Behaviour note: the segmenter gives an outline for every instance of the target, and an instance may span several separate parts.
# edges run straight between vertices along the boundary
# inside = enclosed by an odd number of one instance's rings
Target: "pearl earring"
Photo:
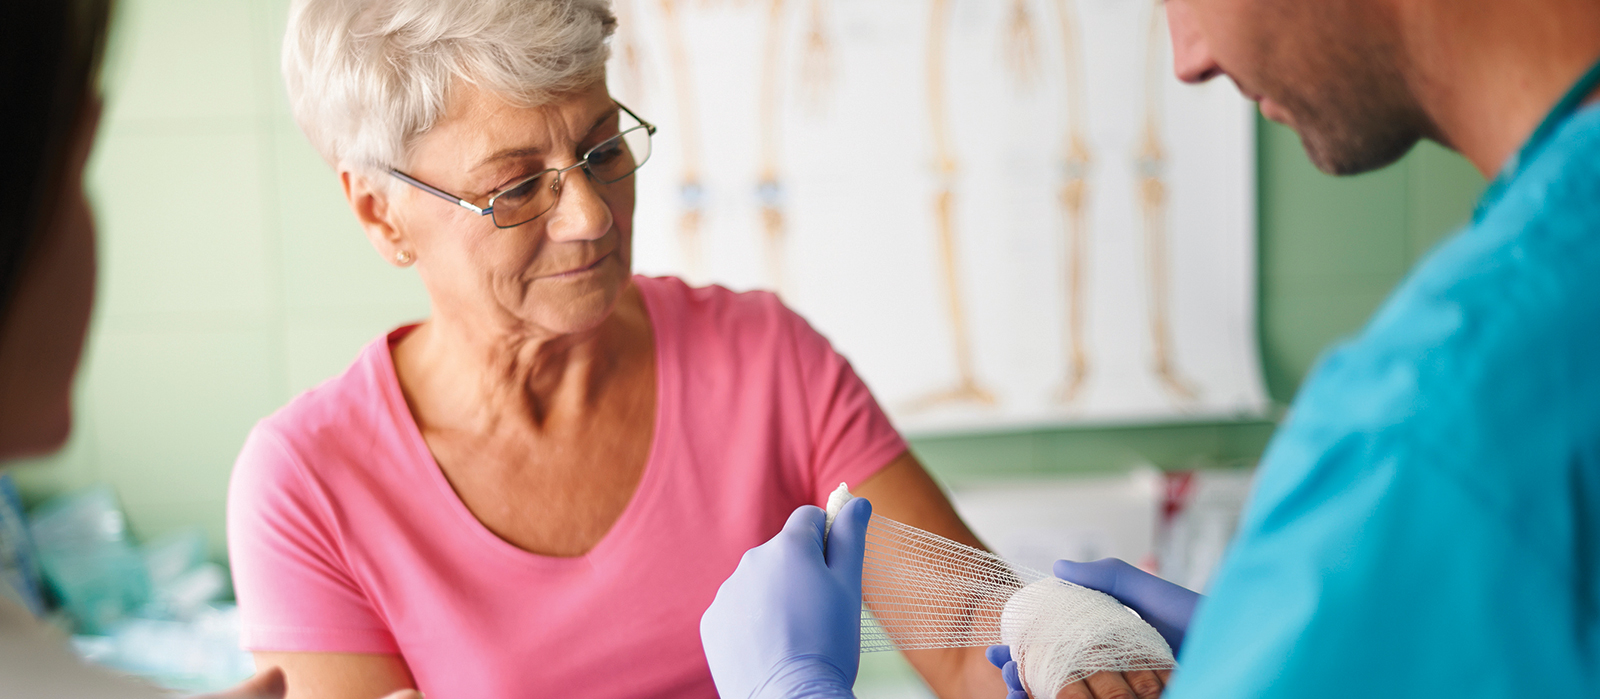
[[[416,259],[409,251],[403,250],[395,252],[394,259],[396,263],[402,266],[410,265]]]

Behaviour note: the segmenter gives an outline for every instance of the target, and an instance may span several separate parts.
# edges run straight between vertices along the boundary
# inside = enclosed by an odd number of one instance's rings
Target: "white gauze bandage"
[[[1031,697],[1053,697],[1067,685],[1100,671],[1169,670],[1176,665],[1170,648],[1156,630],[1110,596],[1008,562],[995,555],[874,514],[868,524],[863,576],[862,652],[1008,644]],[[828,498],[828,530],[841,507],[852,498],[844,484]]]

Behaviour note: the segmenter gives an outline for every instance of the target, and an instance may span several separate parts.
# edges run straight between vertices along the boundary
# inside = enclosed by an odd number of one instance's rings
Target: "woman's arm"
[[[911,452],[905,451],[868,479],[852,488],[853,494],[870,500],[875,514],[936,534],[960,543],[980,548],[985,548],[955,511],[948,499]],[[1005,697],[1007,689],[998,671],[984,657],[984,647],[948,649],[928,649],[904,651],[903,655],[934,692],[943,699],[984,698]]]
[[[263,672],[272,667],[280,668],[286,676],[288,690],[284,699],[396,699],[390,694],[413,689],[415,685],[408,668],[400,656],[391,654],[330,653],[312,652],[254,652],[253,656],[258,670]]]

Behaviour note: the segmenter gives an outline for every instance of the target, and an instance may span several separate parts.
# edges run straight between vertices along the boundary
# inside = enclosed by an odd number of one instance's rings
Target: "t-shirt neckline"
[[[392,356],[392,345],[421,324],[409,324],[392,330],[368,348],[374,353],[375,376],[386,407],[409,451],[441,500],[440,506],[451,511],[469,534],[505,559],[545,567],[590,566],[607,558],[608,551],[633,530],[655,504],[660,468],[657,462],[662,451],[662,444],[668,428],[670,398],[676,386],[669,378],[670,342],[664,341],[663,324],[658,322],[658,311],[646,286],[653,280],[635,275],[633,281],[640,293],[652,330],[656,368],[656,402],[651,445],[639,482],[624,509],[604,535],[587,552],[574,556],[554,556],[525,550],[499,537],[473,515],[449,483],[427,445],[403,396]]]

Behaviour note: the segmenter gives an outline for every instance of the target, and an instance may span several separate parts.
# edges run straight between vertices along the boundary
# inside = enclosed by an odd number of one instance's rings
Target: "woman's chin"
[[[583,333],[598,327],[614,312],[628,279],[624,278],[619,284],[613,280],[597,280],[584,284],[563,284],[559,286],[547,286],[541,290],[536,284],[527,311],[522,316],[530,323],[549,331],[561,334]]]

